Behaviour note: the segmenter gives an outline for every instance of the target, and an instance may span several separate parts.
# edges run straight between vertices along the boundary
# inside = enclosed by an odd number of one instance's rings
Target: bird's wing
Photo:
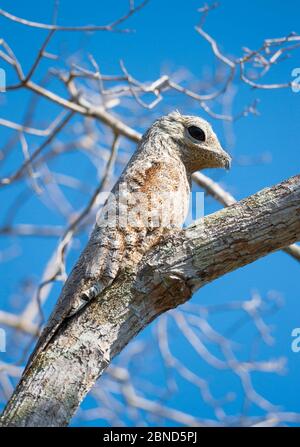
[[[82,297],[85,291],[95,283],[95,278],[99,278],[103,280],[103,286],[99,293],[112,282],[118,271],[122,252],[121,248],[123,235],[115,228],[100,227],[96,226],[87,245],[68,278],[53,311],[50,316],[34,349],[27,364],[26,370],[30,366],[36,357],[47,345],[54,335],[62,325],[64,321],[68,321],[70,316],[77,312],[82,306]]]
[[[102,292],[113,280],[117,274],[125,252],[128,238],[128,252],[132,249],[132,245],[138,244],[137,234],[133,234],[134,244],[131,239],[131,229],[126,232],[126,228],[122,230],[116,227],[96,225],[89,241],[72,271],[65,285],[53,311],[46,325],[28,362],[26,369],[30,366],[39,353],[45,348],[54,335],[60,328],[64,321],[68,321],[68,316],[72,315],[72,310],[77,308],[82,298],[82,294],[98,280],[103,281]],[[112,192],[112,198],[119,194],[120,184],[126,184],[129,194],[138,192],[147,193],[159,190],[172,189],[178,184],[179,178],[178,173],[174,177],[175,170],[170,166],[162,160],[149,159],[140,164],[136,158],[134,165],[130,163]],[[169,179],[172,168],[174,187],[171,186]],[[109,208],[109,204],[115,205],[108,200],[104,209]]]

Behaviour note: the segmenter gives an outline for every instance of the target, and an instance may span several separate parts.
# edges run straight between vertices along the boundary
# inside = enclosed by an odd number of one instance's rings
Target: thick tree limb
[[[189,299],[194,291],[219,277],[300,239],[300,176],[298,175],[271,188],[267,188],[252,196],[205,218],[203,222],[198,222],[162,243],[146,256],[136,272],[125,272],[96,300],[84,309],[82,313],[69,320],[53,338],[46,348],[28,368],[6,408],[2,417],[2,424],[6,426],[58,426],[67,425],[81,401],[112,360],[138,332],[163,312],[175,307]],[[67,284],[71,289],[77,285]]]
[[[209,177],[200,172],[195,172],[192,177],[194,182],[206,191],[206,193],[212,196],[216,200],[225,206],[230,206],[238,201],[228,192],[222,188],[219,184],[215,182]],[[283,248],[282,250],[291,256],[296,260],[300,262],[300,246],[296,244],[291,244],[291,245]]]

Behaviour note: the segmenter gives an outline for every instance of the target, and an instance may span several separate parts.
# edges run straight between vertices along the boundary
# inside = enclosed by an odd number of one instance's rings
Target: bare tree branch
[[[225,206],[229,206],[236,203],[236,199],[229,193],[222,188],[219,184],[215,182],[211,179],[200,172],[198,172],[193,174],[193,181],[201,187],[210,195],[218,201]],[[283,251],[290,255],[299,262],[300,260],[300,246],[296,245],[297,244],[293,244],[288,247],[283,248]]]
[[[135,7],[134,2],[129,2],[129,9],[127,13],[110,23],[106,25],[95,25],[73,26],[65,26],[54,24],[47,24],[33,21],[18,17],[0,8],[0,15],[10,20],[21,24],[29,27],[48,30],[53,31],[71,31],[80,32],[103,31],[126,32],[131,31],[128,29],[119,29],[118,26],[122,24],[133,15],[144,7],[149,0],[145,0]]]
[[[194,291],[221,276],[285,246],[292,243],[300,238],[300,176],[296,176],[271,188],[266,189],[246,199],[207,217],[201,221],[163,242],[147,255],[136,271],[125,272],[96,300],[84,308],[83,312],[68,321],[54,336],[44,351],[40,353],[28,367],[23,377],[2,416],[2,425],[43,426],[66,425],[83,398],[112,360],[134,336],[156,317],[167,310],[175,307],[189,299]],[[66,283],[65,293],[74,293],[79,284]],[[260,403],[267,409],[269,404],[265,401]],[[247,381],[247,376],[242,376],[242,380]],[[257,398],[253,389],[253,399]]]

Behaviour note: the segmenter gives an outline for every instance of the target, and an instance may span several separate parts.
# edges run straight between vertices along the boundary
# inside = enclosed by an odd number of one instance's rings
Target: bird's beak
[[[227,154],[227,156],[224,161],[224,166],[226,170],[229,170],[231,167],[232,158]]]
[[[219,156],[221,163],[221,167],[223,167],[227,170],[229,170],[231,167],[232,158],[231,157],[225,150],[220,147],[219,149],[218,147],[218,152],[217,152]]]

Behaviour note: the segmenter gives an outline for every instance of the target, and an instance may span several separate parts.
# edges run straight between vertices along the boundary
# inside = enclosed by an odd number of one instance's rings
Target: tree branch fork
[[[300,174],[274,186],[263,190],[245,199],[206,217],[162,242],[146,255],[135,271],[124,271],[107,290],[78,315],[68,321],[55,335],[44,351],[40,353],[26,371],[2,415],[2,425],[25,426],[60,426],[67,425],[84,397],[115,356],[148,324],[162,313],[187,301],[195,291],[219,277],[284,247],[300,239]]]

